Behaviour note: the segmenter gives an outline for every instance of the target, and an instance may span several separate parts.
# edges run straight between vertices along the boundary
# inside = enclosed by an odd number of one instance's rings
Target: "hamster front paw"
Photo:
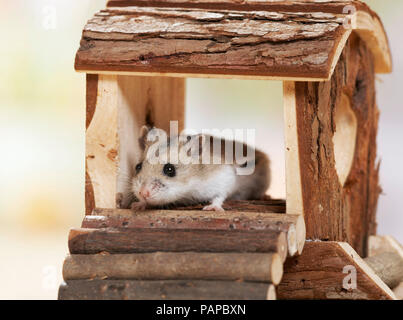
[[[217,211],[221,212],[225,211],[222,207],[221,205],[216,205],[213,204],[206,206],[202,209],[205,211]]]
[[[131,206],[131,209],[134,211],[144,211],[146,210],[147,204],[144,202],[133,202]]]

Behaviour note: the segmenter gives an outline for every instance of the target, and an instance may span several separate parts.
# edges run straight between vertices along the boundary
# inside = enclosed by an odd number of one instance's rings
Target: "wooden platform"
[[[281,200],[268,200],[264,201],[229,201],[224,204],[225,213],[215,212],[207,212],[201,210],[203,206],[197,206],[182,208],[175,208],[175,210],[150,210],[134,213],[130,210],[108,209],[95,209],[92,215],[85,217],[82,224],[82,228],[136,228],[159,229],[179,229],[223,230],[234,230],[235,233],[244,231],[246,235],[250,230],[262,231],[266,230],[284,232],[287,238],[288,254],[292,256],[302,251],[305,240],[305,224],[302,216],[298,215],[285,215],[285,201]],[[280,250],[283,260],[287,255],[284,250]]]
[[[309,241],[294,246],[295,250],[288,250],[289,245],[305,236],[305,225],[301,216],[284,214],[285,202],[281,200],[239,201],[227,202],[224,206],[228,211],[218,213],[202,211],[200,206],[134,212],[130,210],[112,209],[97,209],[83,220],[82,228],[72,229],[69,239],[70,254],[65,261],[63,271],[65,283],[60,288],[58,299],[274,299],[276,295],[280,299],[337,299],[392,300],[397,298],[391,290],[347,243],[335,242]]]
[[[288,256],[296,256],[302,252],[305,239],[305,225],[302,215],[285,215],[285,202],[281,200],[267,200],[265,201],[231,201],[224,204],[225,212],[207,212],[201,210],[202,206],[153,210],[140,212],[118,209],[95,209],[91,215],[85,217],[81,228],[72,229],[69,236],[70,255],[65,260],[63,274],[66,283],[60,287],[59,299],[220,299],[275,299],[275,287],[280,283],[283,275],[283,264]]]

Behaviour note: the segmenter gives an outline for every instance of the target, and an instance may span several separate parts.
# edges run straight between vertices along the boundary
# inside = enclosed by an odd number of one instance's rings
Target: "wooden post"
[[[86,191],[92,189],[88,182],[91,181],[94,199],[89,199],[91,195],[87,193],[87,204],[93,204],[100,207],[114,207],[115,203],[117,168],[117,155],[119,143],[117,135],[118,125],[118,93],[117,76],[111,76],[99,75],[97,83],[97,89],[93,83],[87,86],[88,92],[87,97],[94,95],[95,90],[97,90],[97,98],[95,104],[93,99],[86,99],[91,101],[91,105],[87,106],[87,118],[92,114],[91,120],[87,119],[88,127],[86,133],[86,148],[87,172],[89,179],[86,184]],[[87,214],[91,208],[86,208]]]
[[[284,105],[285,137],[285,146],[286,188],[286,214],[303,214],[302,186],[301,181],[301,174],[299,154],[298,132],[297,121],[297,106],[295,90],[296,83],[290,81],[283,82],[283,101]]]
[[[375,217],[378,196],[380,192],[378,181],[378,166],[376,162],[376,142],[378,111],[375,100],[375,83],[373,57],[365,43],[353,34],[350,38],[330,81],[317,83],[305,82],[286,83],[284,92],[285,96],[287,163],[287,212],[292,213],[303,212],[307,230],[307,239],[341,241],[349,242],[361,256],[365,256],[369,236],[375,233],[376,226]]]
[[[139,156],[137,139],[140,128],[144,124],[154,125],[169,132],[169,126],[171,119],[179,122],[179,131],[184,128],[185,79],[152,77],[101,75],[87,75],[87,95],[86,172],[86,214],[90,214],[95,207],[106,208],[115,208],[118,194],[119,205],[125,207],[130,205],[129,195],[131,170]]]
[[[97,75],[87,74],[86,77],[86,129],[87,131],[95,112],[97,102],[98,92],[98,86],[99,76]],[[90,176],[88,172],[88,163],[86,158],[85,167],[85,211],[86,215],[89,215],[95,207],[95,199],[94,188]]]

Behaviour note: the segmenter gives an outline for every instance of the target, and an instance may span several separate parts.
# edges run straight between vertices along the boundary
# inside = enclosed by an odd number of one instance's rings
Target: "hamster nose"
[[[149,198],[150,196],[150,191],[147,189],[141,189],[139,193],[140,193],[140,197],[141,196],[145,199]]]

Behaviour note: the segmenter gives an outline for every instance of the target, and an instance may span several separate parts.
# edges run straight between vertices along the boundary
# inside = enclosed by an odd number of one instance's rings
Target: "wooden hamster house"
[[[276,285],[279,299],[395,299],[394,294],[361,257],[367,257],[368,238],[376,233],[375,214],[379,192],[376,142],[378,111],[375,99],[375,73],[390,73],[392,66],[388,41],[379,17],[360,1],[184,0],[148,1],[142,0],[108,1],[107,8],[96,14],[85,26],[75,65],[76,70],[87,74],[86,190],[86,215],[81,229],[72,229],[69,238],[70,255],[64,263],[64,283],[59,290],[59,299],[273,299]],[[126,186],[119,184],[117,177],[137,155],[130,146],[137,138],[138,129],[147,122],[168,131],[170,119],[179,121],[180,130],[184,127],[185,85],[186,77],[229,78],[279,80],[284,81],[284,107],[286,138],[286,201],[271,200],[227,203],[225,213],[204,213],[198,207],[138,212],[115,208],[123,203],[121,192]],[[357,287],[345,289],[343,267],[354,266],[357,273]]]

